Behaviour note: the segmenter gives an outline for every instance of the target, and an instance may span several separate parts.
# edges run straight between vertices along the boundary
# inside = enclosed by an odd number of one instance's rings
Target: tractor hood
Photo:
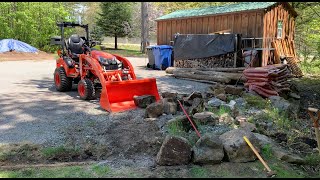
[[[91,52],[91,56],[95,59],[99,59],[99,57],[102,57],[106,59],[110,59],[111,60],[116,58],[115,56],[109,53],[108,53],[101,51],[96,50],[92,50]]]

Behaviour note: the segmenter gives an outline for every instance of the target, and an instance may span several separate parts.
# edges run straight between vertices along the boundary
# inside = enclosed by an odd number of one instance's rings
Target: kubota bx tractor
[[[67,22],[57,23],[61,31],[61,37],[56,38],[52,38],[51,43],[61,45],[61,49],[58,50],[59,57],[56,61],[56,68],[54,74],[54,81],[57,91],[63,92],[72,90],[72,84],[77,84],[78,89],[78,93],[81,99],[86,100],[94,99],[97,92],[100,92],[100,104],[102,108],[110,112],[117,112],[135,108],[135,104],[133,100],[133,96],[151,95],[155,96],[157,102],[160,98],[158,92],[155,78],[137,79],[132,65],[127,59],[118,55],[96,50],[92,48],[95,44],[94,42],[89,40],[88,25],[83,25],[76,23]],[[86,37],[81,37],[76,34],[71,35],[71,37],[66,40],[64,38],[64,27],[80,27],[85,29],[86,33]]]

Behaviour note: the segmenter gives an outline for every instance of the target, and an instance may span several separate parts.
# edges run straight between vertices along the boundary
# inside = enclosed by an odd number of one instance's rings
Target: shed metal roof
[[[160,17],[155,20],[158,20],[173,19],[177,18],[181,18],[197,16],[211,15],[228,13],[235,12],[253,10],[264,9],[269,7],[277,3],[278,2],[240,2],[242,3],[229,4],[221,6],[213,6],[204,8],[200,8],[183,10],[179,10],[166,15]]]

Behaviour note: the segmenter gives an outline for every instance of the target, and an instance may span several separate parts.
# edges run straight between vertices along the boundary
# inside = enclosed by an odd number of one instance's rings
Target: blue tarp
[[[28,44],[18,40],[10,39],[2,39],[4,40],[0,40],[0,53],[11,51],[22,52],[30,52],[34,53],[38,51],[38,49]]]

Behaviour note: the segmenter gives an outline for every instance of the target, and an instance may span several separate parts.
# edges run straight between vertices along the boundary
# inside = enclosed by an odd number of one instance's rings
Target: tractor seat
[[[84,41],[79,35],[75,34],[71,35],[67,42],[67,49],[70,50],[72,57],[70,58],[74,59],[78,59],[79,58],[79,54],[83,54],[84,53],[83,46],[85,42]]]

